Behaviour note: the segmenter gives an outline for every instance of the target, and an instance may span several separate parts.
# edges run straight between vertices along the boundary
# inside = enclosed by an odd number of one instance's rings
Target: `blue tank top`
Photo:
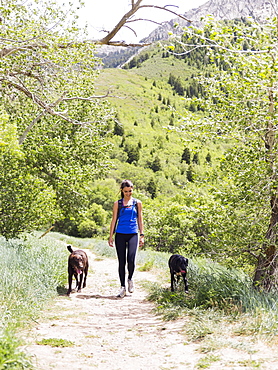
[[[137,218],[138,217],[136,204],[136,200],[134,198],[133,200],[133,204],[130,206],[124,206],[120,209],[118,219],[118,223],[116,229],[116,233],[129,234],[133,234],[138,233],[138,229]],[[123,205],[123,201],[122,199],[122,203]]]

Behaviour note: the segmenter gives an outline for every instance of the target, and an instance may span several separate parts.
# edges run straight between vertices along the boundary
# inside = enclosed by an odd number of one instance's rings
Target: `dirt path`
[[[109,259],[101,260],[87,251],[90,259],[90,269],[87,287],[80,293],[74,293],[70,297],[60,296],[53,304],[45,314],[45,319],[28,332],[28,345],[25,350],[33,356],[34,363],[39,370],[65,370],[72,369],[76,370],[103,369],[107,370],[128,369],[137,370],[154,369],[198,369],[198,361],[206,355],[197,350],[200,344],[196,343],[188,344],[182,330],[186,323],[186,319],[169,322],[164,322],[152,313],[153,305],[146,301],[146,292],[139,287],[139,282],[145,280],[155,279],[153,275],[148,272],[142,272],[136,271],[134,279],[138,283],[135,287],[135,292],[122,299],[114,298],[119,286],[117,274],[117,261]],[[210,369],[251,369],[255,367],[242,366],[238,366],[225,365],[241,356],[243,360],[252,358],[250,353],[241,353],[229,350],[224,356],[225,360],[211,365]],[[35,344],[37,341],[50,338],[59,338],[74,342],[74,346],[62,348]],[[278,364],[270,360],[260,369],[278,369]],[[256,357],[264,355],[260,352]]]

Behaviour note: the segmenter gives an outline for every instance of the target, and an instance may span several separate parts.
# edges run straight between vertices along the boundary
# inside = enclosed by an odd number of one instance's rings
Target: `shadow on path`
[[[102,299],[117,300],[121,300],[122,298],[117,297],[114,295],[106,296],[97,294],[93,295],[88,295],[84,294],[80,295],[81,294],[77,295],[76,294],[76,298],[81,299]]]

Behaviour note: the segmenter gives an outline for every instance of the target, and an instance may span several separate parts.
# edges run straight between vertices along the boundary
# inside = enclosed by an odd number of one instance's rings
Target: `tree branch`
[[[111,31],[107,33],[105,37],[99,40],[90,40],[90,42],[96,44],[117,46],[132,47],[141,47],[150,45],[152,43],[127,43],[124,41],[112,41],[112,40],[122,27],[126,27],[130,29],[136,36],[136,32],[130,27],[126,25],[131,22],[140,21],[145,21],[152,22],[158,25],[161,25],[165,22],[157,22],[153,20],[149,19],[145,19],[141,18],[131,19],[134,14],[140,9],[146,8],[150,8],[157,9],[169,12],[174,15],[190,23],[193,22],[182,15],[172,10],[167,8],[175,5],[166,5],[162,7],[154,5],[141,5],[143,0],[137,0],[137,2],[132,0],[132,5],[131,10],[126,13]],[[41,43],[34,43],[34,44],[17,47],[6,48],[6,46],[0,50],[0,58],[6,57],[12,54],[28,50],[34,50],[38,49],[49,48],[49,46],[45,44]],[[68,43],[56,45],[59,48],[64,49],[62,48],[76,47],[80,42],[74,43],[73,41]],[[83,43],[89,41],[80,41]],[[33,38],[34,41],[37,38]]]
[[[146,8],[151,8],[163,10],[169,12],[178,17],[191,23],[192,21],[177,13],[167,8],[167,6],[171,6],[170,5],[166,5],[163,7],[152,5],[140,5],[142,1],[143,0],[138,0],[135,4],[133,0],[132,2],[132,7],[130,11],[126,13],[116,25],[105,37],[95,43],[102,44],[118,46],[146,46],[150,44],[127,44],[123,41],[119,42],[119,41],[115,42],[111,41],[113,38],[120,30],[124,25],[125,27],[127,23],[136,21],[138,19],[132,20],[131,18],[139,9]]]
[[[110,42],[111,40],[119,31],[126,23],[128,19],[134,15],[138,10],[142,1],[143,0],[138,0],[136,3],[132,2],[132,7],[130,11],[125,14],[124,15],[114,28],[113,30],[108,33],[105,37],[98,41],[99,44],[104,44],[111,45]]]
[[[7,48],[5,47],[0,50],[0,58],[6,57],[12,54],[19,52],[24,52],[27,50],[47,49],[51,47],[50,46],[46,44],[40,43],[36,43],[34,44],[17,47]],[[88,41],[84,40],[86,41],[76,42],[70,42],[62,44],[57,44],[56,47],[61,49],[65,49],[71,47],[77,47],[81,44],[88,42]]]
[[[39,114],[30,124],[25,130],[21,136],[20,135],[19,141],[20,146],[25,140],[28,134],[34,126],[39,120],[42,117],[47,113],[45,109],[44,111]],[[60,98],[55,101],[55,102],[50,105],[52,107],[54,107],[60,103],[63,99],[63,98],[66,94],[66,92],[64,92]]]
[[[57,106],[63,101],[79,100],[88,101],[95,99],[106,98],[110,93],[99,96],[80,97],[80,96],[66,97],[66,91],[54,102],[49,104],[38,95],[29,89],[19,77],[26,76],[36,80],[42,85],[42,80],[40,75],[35,72],[33,72],[31,67],[30,71],[12,71],[5,75],[0,76],[0,81],[6,86],[11,87],[20,92],[33,101],[42,111],[32,121],[28,126],[19,139],[19,144],[23,143],[29,133],[37,122],[46,114],[58,117],[65,121],[75,125],[90,125],[90,122],[81,122],[71,118],[64,112],[58,112],[53,108]],[[165,5],[164,7],[152,5],[141,5],[143,0],[131,0],[131,8],[121,19],[111,31],[105,37],[100,40],[88,40],[74,41],[56,44],[55,47],[60,49],[73,48],[77,48],[82,44],[86,43],[103,44],[118,46],[142,47],[150,45],[152,43],[127,43],[124,41],[111,41],[123,26],[127,27],[136,34],[134,30],[128,25],[132,22],[141,21],[149,21],[159,25],[163,24],[155,21],[141,18],[132,19],[133,16],[139,9],[148,8],[158,9],[166,11],[189,22],[192,22],[173,10],[168,9],[169,5]],[[3,43],[3,47],[0,50],[0,58],[6,58],[17,53],[23,53],[27,51],[34,51],[51,48],[40,35],[26,40],[16,40],[0,39]],[[5,41],[8,44],[5,46]]]
[[[107,93],[104,95],[95,96],[91,96],[86,98],[82,97],[78,97],[76,96],[74,97],[64,98],[63,101],[77,100],[90,101],[96,99],[100,99],[108,97],[110,92],[108,90]]]
[[[173,5],[166,5],[163,7],[152,5],[143,5],[138,8],[150,8],[148,7],[162,10],[169,12],[178,17],[190,23],[192,23],[192,21],[180,14],[171,10],[166,8],[168,6],[175,6]]]
[[[170,53],[174,55],[181,56],[186,55],[197,49],[204,48],[208,48],[206,49],[212,48],[216,49],[216,48],[229,52],[237,54],[262,54],[269,53],[269,49],[259,50],[245,50],[228,48],[216,43],[211,43],[199,45],[187,44],[180,42],[181,47],[190,47],[190,49],[180,53],[176,53],[170,50],[167,51],[172,52]]]

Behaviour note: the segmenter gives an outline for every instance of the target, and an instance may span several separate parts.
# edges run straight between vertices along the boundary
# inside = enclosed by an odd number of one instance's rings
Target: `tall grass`
[[[277,293],[264,293],[257,290],[253,289],[251,278],[241,271],[233,268],[229,269],[211,261],[203,259],[198,259],[190,262],[188,275],[192,291],[195,292],[190,304],[193,308],[197,306],[206,308],[211,307],[217,307],[221,309],[225,309],[230,305],[237,306],[241,312],[252,312],[256,311],[258,307],[264,309],[272,310],[273,309],[277,309]]]
[[[156,302],[157,312],[163,315],[165,319],[174,319],[183,314],[193,315],[196,319],[199,328],[202,321],[212,321],[204,319],[207,315],[211,315],[212,310],[228,316],[234,319],[242,320],[242,324],[237,327],[237,332],[241,334],[256,334],[273,338],[278,335],[278,296],[277,292],[267,293],[258,291],[253,288],[251,278],[241,271],[234,269],[229,269],[211,261],[203,259],[195,259],[189,261],[188,274],[187,274],[189,285],[189,294],[184,293],[183,283],[181,282],[176,292],[171,292],[169,288],[165,288],[158,284],[152,285],[149,296],[149,300]]]
[[[65,285],[66,279],[66,262],[68,254],[64,244],[58,241],[44,239],[40,240],[33,236],[29,235],[22,239],[18,239],[6,241],[4,238],[0,238],[0,248],[1,252],[0,267],[0,303],[0,369],[20,369],[31,368],[30,363],[26,359],[24,355],[17,352],[17,348],[20,343],[15,339],[17,336],[17,329],[27,325],[37,318],[45,303],[57,295],[57,289]]]

